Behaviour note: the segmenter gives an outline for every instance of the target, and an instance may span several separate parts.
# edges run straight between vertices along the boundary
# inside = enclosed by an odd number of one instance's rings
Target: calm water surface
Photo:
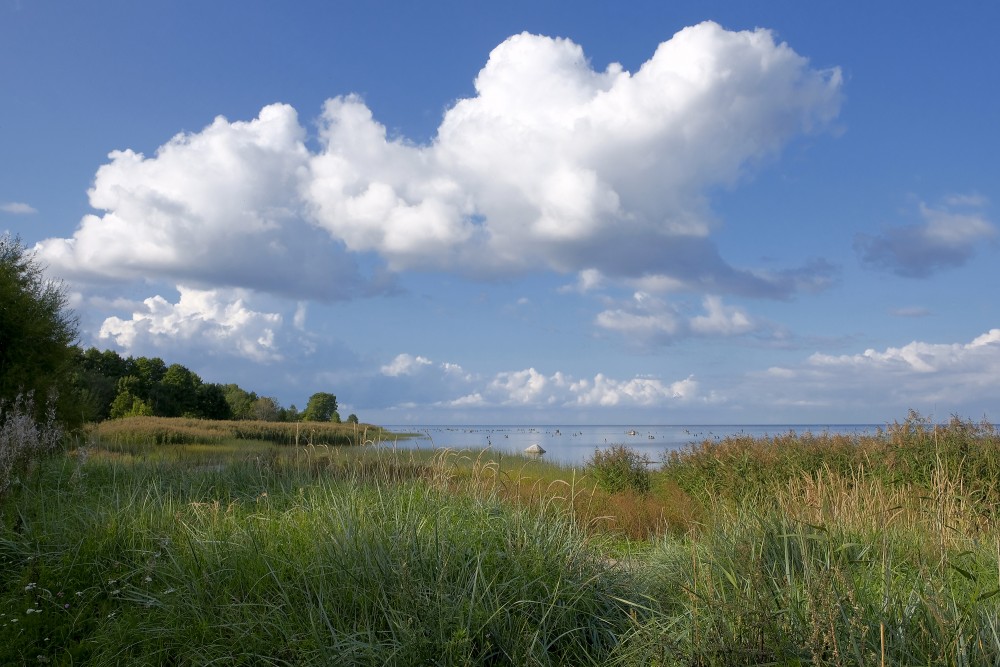
[[[487,448],[497,451],[518,453],[535,443],[546,449],[544,459],[567,465],[581,465],[599,448],[605,448],[615,444],[623,444],[648,455],[652,461],[658,462],[663,452],[708,439],[719,440],[732,435],[747,435],[755,437],[782,435],[789,433],[874,434],[879,425],[856,424],[812,425],[654,425],[636,426],[620,425],[586,426],[561,425],[557,426],[501,426],[481,425],[459,426],[390,426],[384,427],[395,433],[421,433],[420,437],[387,441],[385,445],[400,448],[436,449],[441,448],[481,450]]]

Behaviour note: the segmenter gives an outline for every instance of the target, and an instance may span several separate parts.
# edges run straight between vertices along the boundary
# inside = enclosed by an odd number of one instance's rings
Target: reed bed
[[[1000,487],[993,483],[1000,478],[1000,435],[991,423],[965,421],[955,418],[945,425],[933,424],[912,411],[907,419],[890,425],[873,435],[854,436],[789,432],[767,438],[730,437],[720,440],[707,440],[663,455],[665,473],[688,492],[704,497],[743,497],[778,488],[795,478],[825,471],[847,478],[858,475],[867,482],[875,482],[890,487],[909,484],[931,487],[942,465],[963,489],[1000,501]]]
[[[354,446],[384,441],[390,436],[380,428],[372,425],[323,422],[279,422],[212,420],[157,417],[130,417],[102,422],[89,426],[89,435],[109,444],[123,445],[168,444],[215,444],[233,440],[248,440],[265,441],[280,445],[321,445]]]

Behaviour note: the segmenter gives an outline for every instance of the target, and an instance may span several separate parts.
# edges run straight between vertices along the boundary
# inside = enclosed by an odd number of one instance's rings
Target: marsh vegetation
[[[494,452],[400,452],[374,437],[351,446],[288,442],[261,423],[253,434],[219,434],[183,420],[110,422],[77,437],[64,452],[42,460],[12,485],[0,508],[0,658],[3,664],[156,664],[733,665],[766,664],[859,665],[898,664],[977,665],[1000,661],[1000,531],[996,525],[1000,485],[1000,442],[992,426],[955,420],[941,427],[914,415],[874,436],[786,435],[765,439],[734,438],[693,444],[653,470],[625,449],[608,450],[578,470]]]

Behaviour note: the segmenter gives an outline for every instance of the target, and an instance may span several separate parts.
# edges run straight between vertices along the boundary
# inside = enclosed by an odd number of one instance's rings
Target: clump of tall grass
[[[6,492],[30,466],[43,456],[56,450],[62,441],[64,433],[61,425],[56,419],[55,396],[50,396],[42,421],[35,421],[35,407],[33,393],[19,394],[13,401],[0,401],[0,499]]]
[[[777,513],[746,510],[690,541],[666,541],[652,551],[645,574],[649,579],[650,605],[656,610],[623,644],[620,658],[624,664],[697,665],[800,664],[851,666],[919,664],[948,665],[996,664],[1000,657],[1000,605],[996,545],[980,543],[962,551],[948,551],[942,560],[913,549],[913,541],[888,534],[859,535],[835,526],[815,526],[786,519]]]
[[[551,506],[568,515],[583,533],[619,539],[643,541],[666,532],[679,535],[685,533],[700,516],[699,505],[673,482],[654,475],[648,468],[648,459],[629,449],[623,456],[629,467],[624,473],[627,483],[603,486],[598,475],[588,468],[581,474],[575,469],[517,454],[496,455],[492,452],[452,452],[444,457],[454,471],[452,489],[457,492],[468,493],[471,489],[479,489],[516,506],[529,509],[541,506]],[[608,467],[620,465],[620,460],[611,460]],[[621,472],[613,469],[609,476]]]
[[[652,486],[649,468],[651,461],[648,456],[622,444],[614,444],[606,450],[597,449],[591,457],[587,459],[585,469],[595,480],[599,488],[609,493],[631,491],[643,494],[649,492]]]

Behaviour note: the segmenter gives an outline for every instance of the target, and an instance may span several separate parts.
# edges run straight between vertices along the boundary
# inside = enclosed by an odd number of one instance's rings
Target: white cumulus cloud
[[[773,155],[795,135],[824,127],[839,111],[841,79],[838,70],[819,71],[765,30],[731,33],[710,22],[680,31],[633,74],[615,64],[596,72],[577,43],[525,33],[511,37],[495,49],[475,80],[477,96],[456,102],[446,113],[433,143],[422,146],[391,138],[359,98],[350,96],[328,101],[322,118],[322,152],[311,160],[312,177],[306,190],[316,221],[353,250],[378,252],[394,268],[447,268],[475,274],[542,269],[581,272],[581,289],[600,271],[609,275],[664,274],[697,285],[709,280],[734,291],[787,292],[793,286],[727,267],[707,238],[713,223],[705,195],[710,187],[734,182],[753,164]]]
[[[609,378],[602,374],[597,374],[591,382],[585,379],[572,384],[570,388],[577,404],[585,406],[609,406],[630,405],[647,407],[666,404],[670,402],[689,400],[695,397],[698,391],[698,384],[693,376],[666,385],[658,379],[646,378],[634,378],[627,380],[617,380]]]
[[[309,158],[295,110],[285,104],[267,105],[254,120],[231,122],[220,116],[201,132],[178,134],[149,157],[131,150],[112,151],[109,163],[99,168],[89,195],[91,205],[104,213],[85,216],[71,239],[52,238],[38,243],[39,256],[58,274],[83,280],[149,280],[208,286],[230,286],[318,298],[333,298],[356,290],[353,263],[328,236],[302,221],[299,189]]]
[[[863,368],[876,371],[901,370],[920,373],[967,371],[979,371],[1000,366],[1000,329],[993,329],[968,343],[937,344],[915,341],[901,347],[890,347],[882,351],[869,349],[860,354],[835,356],[816,353],[810,358],[810,364],[817,367],[850,368]]]
[[[88,195],[97,213],[85,216],[71,238],[50,238],[38,244],[42,259],[62,277],[104,282],[144,280],[202,287],[241,287],[304,299],[348,297],[387,286],[362,279],[354,261],[373,253],[391,270],[431,269],[484,277],[531,271],[578,273],[580,291],[594,288],[603,277],[666,280],[702,293],[785,297],[813,279],[794,273],[770,275],[729,266],[709,238],[715,222],[708,200],[710,190],[737,182],[797,136],[824,129],[839,112],[842,82],[838,69],[818,70],[766,30],[733,32],[709,22],[683,29],[664,43],[633,73],[614,63],[598,72],[574,42],[525,33],[510,37],[494,49],[474,81],[476,94],[447,109],[434,139],[421,145],[389,136],[360,97],[349,94],[329,99],[322,109],[315,152],[294,108],[272,103],[250,121],[215,120],[201,131],[177,134],[149,157],[131,150],[112,151]]]
[[[147,354],[153,351],[196,344],[201,348],[218,354],[233,355],[257,362],[280,361],[283,357],[275,337],[282,325],[282,315],[275,313],[258,312],[248,308],[244,300],[247,295],[241,291],[201,290],[180,286],[178,303],[171,303],[160,295],[145,299],[128,320],[112,316],[105,320],[98,335],[100,339],[113,343],[130,354]]]
[[[412,375],[419,371],[422,367],[431,365],[432,361],[422,356],[415,356],[405,353],[397,355],[389,364],[381,366],[380,372],[384,375],[392,377],[396,377],[402,375]]]
[[[655,407],[701,400],[698,383],[692,376],[673,382],[647,377],[619,379],[598,372],[593,378],[575,378],[558,370],[548,375],[532,367],[520,370],[502,371],[488,377],[466,371],[456,364],[447,362],[437,363],[425,357],[401,353],[391,363],[381,367],[380,374],[393,380],[391,385],[381,382],[375,385],[371,398],[383,401],[376,407],[424,406],[430,408],[506,408],[515,407],[530,410],[591,407]]]
[[[909,408],[928,413],[937,411],[936,417],[945,418],[950,411],[971,409],[995,412],[1000,395],[1000,329],[992,329],[968,342],[942,343],[915,341],[897,347],[871,348],[858,353],[837,355],[815,353],[801,364],[770,368],[766,372],[749,374],[724,392],[731,405],[759,406],[762,416],[784,407],[813,407],[834,419],[856,421],[860,418],[887,420],[904,417]],[[977,418],[983,415],[973,413],[960,416]]]

